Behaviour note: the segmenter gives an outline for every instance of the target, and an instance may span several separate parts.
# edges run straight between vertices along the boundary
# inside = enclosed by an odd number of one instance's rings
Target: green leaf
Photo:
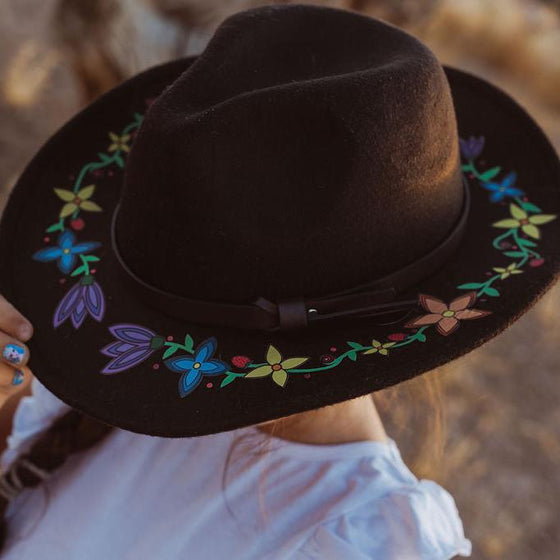
[[[60,221],[48,227],[46,230],[47,233],[52,233],[58,231],[63,231],[64,229],[63,223],[64,222]]]
[[[361,344],[355,342],[347,341],[347,343],[351,348],[361,350],[363,349]]]
[[[138,124],[142,123],[144,117],[140,114],[138,113],[134,113],[134,118],[136,123],[137,122]]]
[[[355,352],[350,352],[348,355],[348,356],[352,361],[356,361],[357,359],[357,353]]]
[[[518,245],[526,246],[527,247],[536,247],[539,245],[538,244],[534,242],[527,239],[522,238],[518,238],[517,241]]]
[[[194,343],[193,339],[190,334],[187,334],[185,338],[184,346],[186,350],[190,353],[194,353]]]
[[[483,294],[493,297],[499,297],[500,295],[499,291],[496,289],[492,287],[488,286],[483,289]]]
[[[470,164],[465,164],[461,165],[461,170],[464,171],[468,171],[472,170],[472,165]]]
[[[238,376],[237,375],[229,374],[228,375],[228,376],[222,380],[221,385],[220,383],[220,388],[222,388],[234,381]]]
[[[98,153],[98,155],[101,160],[104,164],[107,164],[112,162],[112,158],[106,154],[102,153]]]
[[[165,359],[171,356],[178,351],[180,345],[174,344],[167,348],[162,357],[162,359]]]
[[[472,290],[473,289],[477,289],[484,285],[482,284],[484,283],[467,283],[457,286],[458,289],[468,289]]]
[[[518,251],[509,251],[502,253],[506,256],[511,257],[521,257],[525,256],[525,253]]]
[[[521,205],[524,210],[529,211],[535,213],[539,213],[543,211],[537,206],[529,202],[521,202]]]
[[[71,274],[71,277],[74,277],[80,274],[82,274],[86,272],[86,267],[87,266],[83,265],[74,270]]]
[[[421,342],[425,342],[427,340],[426,335],[425,335],[422,333],[417,333],[415,336],[417,340],[419,340]]]
[[[485,172],[480,175],[479,179],[482,181],[488,181],[494,177],[500,172],[501,168],[501,167],[498,166],[485,171]]]
[[[96,262],[100,261],[100,258],[94,255],[87,255],[81,257],[83,261],[90,262]]]
[[[115,154],[114,159],[117,164],[120,168],[124,168],[124,160],[117,154]]]

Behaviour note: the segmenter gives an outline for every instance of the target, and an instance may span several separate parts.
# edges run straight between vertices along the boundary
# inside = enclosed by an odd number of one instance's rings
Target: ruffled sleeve
[[[3,473],[8,469],[14,459],[30,447],[38,435],[51,425],[53,421],[71,409],[71,408],[49,391],[37,378],[33,378],[31,385],[31,394],[21,398],[13,416],[12,431],[7,440],[7,446],[0,457],[0,469]]]
[[[402,484],[391,489],[385,494],[322,523],[314,529],[294,560],[369,560],[373,559],[394,560],[446,560],[458,556],[469,557],[472,551],[471,542],[465,538],[463,527],[454,499],[444,488],[430,480],[418,480],[403,462],[394,440],[389,441],[393,457],[392,466],[400,472]]]

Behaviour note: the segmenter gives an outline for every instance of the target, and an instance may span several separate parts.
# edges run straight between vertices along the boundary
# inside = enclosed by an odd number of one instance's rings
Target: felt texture
[[[361,285],[407,265],[438,245],[456,221],[463,202],[456,123],[448,82],[436,58],[423,44],[404,32],[370,18],[343,11],[304,6],[273,6],[238,13],[221,25],[200,57],[150,108],[128,161],[116,230],[122,256],[133,272],[149,283],[173,293],[214,301],[249,302],[260,296],[272,299],[321,295]],[[138,244],[140,236],[149,238],[150,243]]]
[[[40,381],[64,402],[104,422],[139,433],[170,437],[195,436],[229,430],[346,400],[399,383],[459,357],[500,333],[534,304],[555,281],[560,266],[559,219],[541,226],[538,265],[499,284],[499,296],[479,297],[473,307],[492,313],[464,322],[449,337],[429,329],[426,339],[397,349],[388,342],[413,332],[405,324],[426,312],[420,305],[388,325],[377,319],[338,321],[292,333],[270,333],[188,324],[143,303],[124,287],[110,243],[110,220],[119,202],[123,213],[117,227],[123,253],[134,270],[160,286],[191,295],[235,300],[350,287],[427,252],[450,229],[460,210],[461,186],[458,180],[458,138],[485,136],[484,165],[517,172],[517,183],[545,214],[560,214],[560,163],[548,139],[527,113],[504,92],[480,78],[439,64],[426,47],[391,26],[351,13],[319,7],[279,6],[251,10],[226,20],[203,56],[174,61],[139,74],[100,98],[56,133],[37,154],[14,188],[0,224],[0,289],[35,325],[30,364]],[[82,165],[108,149],[109,135],[134,120],[134,113],[146,113],[125,168],[87,178],[97,186],[92,198],[103,211],[82,213],[86,224],[77,234],[80,242],[101,242],[96,280],[103,290],[106,308],[101,322],[89,315],[77,329],[68,320],[54,329],[53,312],[74,282],[55,265],[33,259],[62,203],[52,190],[69,187]],[[485,280],[487,272],[512,260],[491,244],[502,231],[491,225],[509,216],[509,201],[491,204],[488,191],[471,181],[471,212],[463,242],[444,266],[402,295],[412,299],[423,293],[448,303],[465,293],[458,285]],[[114,375],[102,374],[111,358],[100,351],[116,339],[112,327],[119,324],[138,325],[159,335],[153,342],[137,342],[145,360]],[[240,376],[222,387],[226,374],[202,377],[170,370],[153,347],[169,338],[192,349],[208,370],[225,364]],[[328,33],[346,36],[341,52],[327,45]],[[335,363],[339,356],[349,351],[348,340],[358,348],[371,348]],[[323,369],[307,376],[296,371],[305,367]],[[241,377],[252,370],[261,376]],[[158,98],[148,109],[145,101]]]

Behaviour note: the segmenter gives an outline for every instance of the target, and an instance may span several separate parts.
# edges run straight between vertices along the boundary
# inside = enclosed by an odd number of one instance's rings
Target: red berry
[[[80,231],[84,228],[85,224],[84,220],[81,218],[76,218],[70,222],[71,227],[76,231]]]
[[[322,355],[320,359],[321,363],[328,364],[328,363],[332,363],[334,360],[333,356],[329,354],[324,354],[326,355]]]
[[[234,366],[238,368],[243,369],[251,362],[250,358],[245,356],[234,356],[231,361]]]
[[[529,265],[532,267],[538,267],[544,264],[545,260],[541,258],[537,258],[539,259],[533,259],[529,261]]]
[[[403,340],[408,336],[404,333],[393,333],[387,336],[387,338],[391,341],[401,341]]]

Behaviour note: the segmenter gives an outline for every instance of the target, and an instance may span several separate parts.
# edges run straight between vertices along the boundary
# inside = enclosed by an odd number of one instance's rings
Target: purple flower
[[[502,182],[481,182],[482,187],[492,192],[490,199],[491,202],[499,202],[503,200],[507,197],[517,197],[526,194],[522,190],[513,186],[516,180],[517,176],[515,172],[511,172],[500,181]]]
[[[53,320],[54,327],[57,328],[70,317],[75,330],[79,328],[88,314],[98,321],[102,320],[105,310],[105,301],[103,292],[100,286],[91,275],[84,275],[66,294],[62,299],[56,309]]]
[[[465,159],[470,160],[474,160],[479,156],[483,149],[485,140],[484,135],[477,138],[472,136],[467,140],[459,139],[460,149],[462,155]]]
[[[217,340],[213,337],[201,343],[196,350],[193,357],[184,355],[170,358],[163,363],[171,370],[182,374],[179,383],[179,392],[181,397],[185,397],[195,389],[200,383],[204,376],[213,376],[222,374],[228,370],[228,365],[222,361],[217,359],[212,359],[217,345]]]
[[[101,349],[101,353],[113,358],[100,373],[105,374],[114,374],[131,368],[141,363],[151,356],[155,351],[163,347],[166,339],[147,328],[132,324],[118,324],[110,327],[109,330],[113,336],[117,339]]]

